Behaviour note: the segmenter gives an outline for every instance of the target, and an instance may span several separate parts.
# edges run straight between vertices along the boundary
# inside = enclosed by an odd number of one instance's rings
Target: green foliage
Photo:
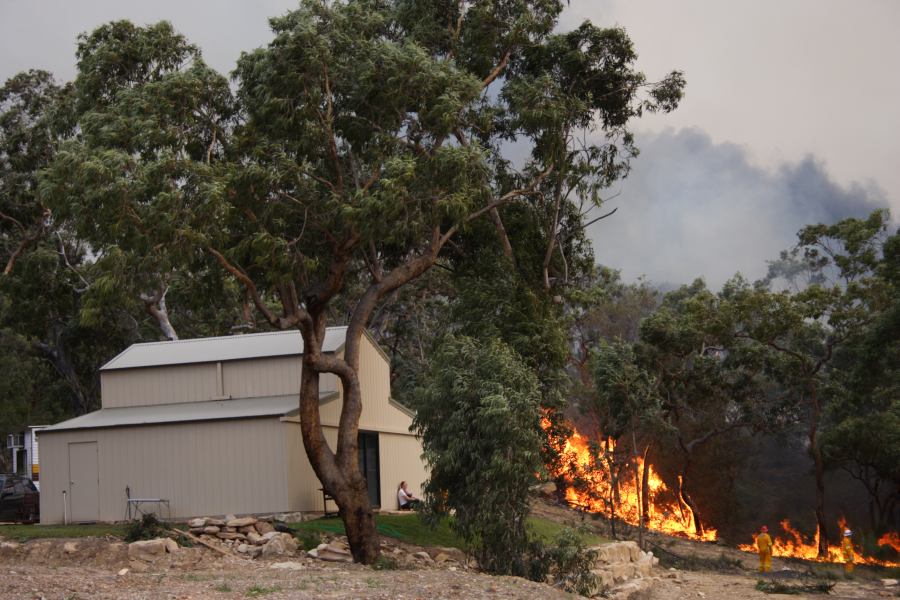
[[[140,520],[131,521],[126,527],[124,538],[126,542],[132,542],[140,540],[148,540],[168,536],[170,532],[169,528],[159,521],[154,513],[149,513],[142,516]]]
[[[430,469],[430,479],[425,483],[426,514],[434,518],[454,509],[456,514],[451,526],[471,547],[482,568],[490,572],[523,574],[523,557],[527,543],[528,490],[541,468],[542,433],[539,421],[540,394],[535,376],[515,353],[500,341],[480,342],[470,338],[450,336],[436,353],[432,369],[425,376],[421,394],[423,399],[413,424],[423,441],[424,457]]]
[[[598,553],[586,546],[583,535],[573,529],[564,529],[560,534],[554,546],[550,547],[542,558],[553,577],[553,585],[568,592],[588,596],[594,591],[597,581],[597,576],[592,573]]]
[[[255,584],[247,589],[244,594],[246,597],[255,598],[263,596],[280,591],[282,589],[278,586],[267,586]]]
[[[301,548],[308,551],[313,549],[320,545],[322,541],[321,533],[311,529],[296,529],[294,535],[297,539]]]

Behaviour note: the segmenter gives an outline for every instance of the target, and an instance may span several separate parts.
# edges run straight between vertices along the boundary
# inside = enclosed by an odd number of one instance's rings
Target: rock
[[[66,554],[73,554],[77,552],[79,548],[78,542],[66,542],[63,546],[63,552]]]
[[[151,562],[165,554],[166,550],[165,542],[161,539],[157,538],[152,540],[143,540],[130,543],[128,547],[128,557],[131,559]]]
[[[294,523],[303,522],[305,519],[304,514],[299,512],[294,512],[292,513],[284,513],[276,515],[275,520],[280,521],[286,523]]]
[[[119,576],[125,576],[129,571],[129,569],[128,568],[124,568],[120,570],[119,570],[117,574]]]
[[[177,542],[169,537],[164,540],[166,552],[171,553],[175,553],[179,550],[179,546]]]
[[[264,521],[258,521],[254,526],[259,535],[264,535],[268,533],[275,531],[273,526],[269,523]]]
[[[352,562],[352,556],[349,550],[336,543],[330,544],[321,544],[317,549],[316,557],[322,560],[333,562]]]
[[[268,532],[262,536],[264,540],[268,541],[279,535],[280,532],[274,531]]]
[[[308,556],[312,557],[313,558],[318,558],[318,549],[312,549],[308,551],[307,552]]]
[[[244,534],[233,532],[220,532],[216,534],[217,538],[225,540],[246,540],[246,536]]]
[[[226,525],[222,530],[223,532],[228,533],[236,533],[238,528],[234,527],[228,526]]]
[[[207,518],[206,521],[206,525],[209,526],[223,527],[226,523],[226,521],[221,519]]]
[[[246,526],[242,526],[237,528],[237,531],[246,535],[250,533],[258,534],[258,533],[254,525],[248,525]]]
[[[205,527],[202,527],[198,528],[190,528],[189,531],[191,533],[197,535],[203,534],[205,531]]]
[[[224,517],[224,521],[227,523],[229,521],[235,520],[237,518],[236,516],[232,514],[229,514]]]
[[[147,572],[150,568],[148,564],[140,560],[131,560],[129,563],[129,567],[130,571],[137,573],[143,573]]]
[[[211,525],[209,526],[204,527],[203,532],[203,533],[207,534],[214,535],[220,532],[220,526]]]
[[[427,563],[432,564],[434,561],[428,553],[424,551],[420,551],[413,554],[414,557]]]
[[[208,519],[204,518],[196,518],[188,521],[188,527],[193,529],[206,527]]]
[[[277,562],[279,563],[274,563],[269,566],[270,569],[295,570],[304,570],[305,566],[301,563],[297,562]]]
[[[255,545],[261,546],[261,545],[265,544],[266,540],[260,535],[254,531],[252,531],[246,534],[248,543]]]
[[[440,552],[433,558],[434,562],[439,563],[443,563],[452,560],[450,556],[443,552]]]
[[[262,548],[262,555],[267,557],[270,556],[278,556],[283,555],[286,551],[285,543],[281,537],[272,537]]]
[[[237,552],[242,553],[247,553],[253,546],[246,544],[240,544],[237,548]]]
[[[226,523],[227,526],[237,528],[253,525],[257,522],[257,519],[253,517],[245,517],[241,518],[236,518],[228,520]]]
[[[896,579],[881,579],[882,586],[889,587],[897,586],[898,584],[898,580]]]

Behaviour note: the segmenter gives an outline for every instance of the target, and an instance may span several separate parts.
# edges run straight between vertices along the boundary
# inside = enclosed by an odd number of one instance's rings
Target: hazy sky
[[[588,18],[600,25],[620,25],[629,32],[640,56],[638,65],[652,81],[673,69],[684,70],[687,81],[686,97],[677,112],[649,117],[634,125],[642,152],[630,177],[615,187],[617,214],[590,229],[599,262],[621,269],[628,280],[644,273],[652,280],[679,283],[704,275],[712,286],[718,286],[737,269],[752,279],[765,274],[765,261],[793,243],[795,230],[807,223],[862,215],[877,206],[891,206],[895,221],[900,214],[900,60],[900,0],[573,0],[563,17],[563,29]],[[44,68],[64,79],[73,78],[76,35],[109,20],[127,18],[141,24],[166,19],[201,48],[208,63],[223,72],[229,72],[240,52],[262,45],[270,38],[265,17],[280,14],[296,5],[293,0],[141,0],[0,0],[0,77],[4,79],[26,68]]]

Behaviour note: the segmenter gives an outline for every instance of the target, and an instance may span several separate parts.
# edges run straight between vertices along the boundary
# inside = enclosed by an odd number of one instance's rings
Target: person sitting
[[[399,507],[400,510],[414,510],[420,505],[420,499],[417,498],[410,492],[406,481],[402,481],[399,485],[397,494]]]

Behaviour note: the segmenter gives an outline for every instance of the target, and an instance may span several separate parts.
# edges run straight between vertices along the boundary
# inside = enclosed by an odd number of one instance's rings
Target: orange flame
[[[786,519],[780,522],[785,538],[773,537],[773,557],[790,557],[821,562],[844,563],[845,561],[839,545],[828,545],[827,556],[819,558],[818,554],[819,532],[817,531],[811,540],[805,539],[802,534],[791,526],[790,521]],[[885,566],[900,566],[900,562],[882,561],[874,558],[862,556],[859,548],[854,545],[855,563]],[[900,541],[896,533],[892,532],[884,535],[878,542],[879,545],[892,545]],[[738,546],[740,550],[757,553],[756,535],[753,535],[753,544],[744,544]],[[839,531],[843,531],[848,525],[843,518],[838,521]],[[894,548],[900,550],[900,543]]]
[[[877,544],[879,546],[889,546],[893,548],[897,553],[900,553],[900,535],[896,532],[888,532],[878,539]]]
[[[597,465],[588,440],[576,431],[566,440],[561,452],[567,465],[552,475],[561,476],[569,482],[566,492],[566,499],[572,505],[579,506],[589,511],[610,516],[614,509],[615,517],[637,527],[640,520],[640,497],[639,488],[634,476],[640,477],[643,471],[643,459],[638,457],[618,475],[616,485],[612,481],[610,465]],[[690,508],[669,490],[662,478],[649,465],[648,470],[648,514],[644,515],[645,526],[649,529],[702,541],[714,541],[717,536],[716,530],[704,530],[702,536],[696,533],[694,515]],[[615,450],[615,441],[610,438],[602,443],[602,456],[609,460]],[[549,426],[549,422],[545,418],[543,422],[545,429]]]

